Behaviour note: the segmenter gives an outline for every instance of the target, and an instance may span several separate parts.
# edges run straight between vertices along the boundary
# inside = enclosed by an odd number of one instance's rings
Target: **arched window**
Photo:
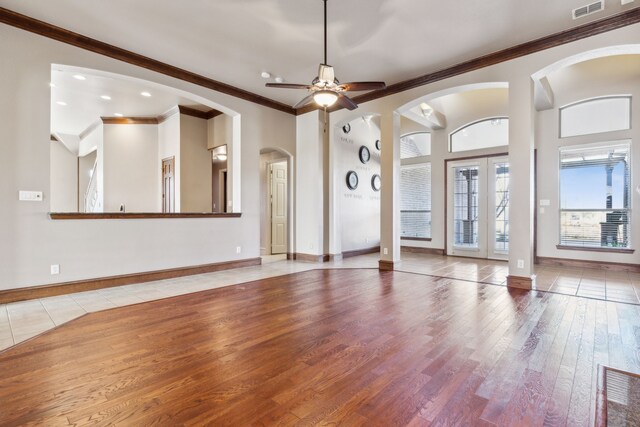
[[[420,132],[403,135],[400,139],[401,147],[401,151],[400,155],[401,159],[407,159],[416,157],[427,156],[431,154],[431,134],[427,132]]]
[[[560,138],[631,129],[631,96],[624,96],[610,96],[585,100],[574,103],[560,108]]]
[[[464,126],[453,132],[450,137],[450,143],[449,152],[457,152],[481,149],[508,145],[509,121],[508,117],[494,117],[477,121]]]

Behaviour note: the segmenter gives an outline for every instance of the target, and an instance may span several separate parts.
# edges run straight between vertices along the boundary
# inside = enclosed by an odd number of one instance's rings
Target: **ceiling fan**
[[[335,77],[333,66],[328,65],[327,58],[327,0],[323,0],[324,4],[324,62],[319,65],[318,76],[314,78],[311,85],[287,83],[266,83],[267,87],[298,89],[307,89],[309,94],[292,107],[295,109],[302,107],[313,101],[325,109],[337,102],[342,106],[350,110],[354,110],[358,107],[356,103],[344,93],[351,91],[360,91],[384,89],[386,86],[384,82],[353,82],[341,84]]]

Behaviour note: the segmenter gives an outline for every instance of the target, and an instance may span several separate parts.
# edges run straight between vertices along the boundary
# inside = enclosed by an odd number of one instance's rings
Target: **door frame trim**
[[[499,153],[480,155],[469,156],[449,158],[444,160],[444,250],[443,248],[445,256],[448,252],[448,215],[448,189],[448,179],[449,163],[452,162],[480,159],[496,157],[502,157],[510,155],[507,151]]]
[[[161,191],[162,209],[162,213],[175,213],[175,181],[176,177],[175,160],[175,156],[171,156],[161,160]],[[172,171],[173,177],[172,181],[173,191],[172,209],[168,212],[165,212],[165,202],[164,171],[164,165],[165,161],[170,161],[172,165]]]

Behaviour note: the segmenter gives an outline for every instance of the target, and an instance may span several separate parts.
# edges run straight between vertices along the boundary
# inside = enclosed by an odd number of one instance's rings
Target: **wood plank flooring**
[[[445,426],[456,425],[591,425],[594,417],[598,363],[640,373],[640,306],[542,292],[513,290],[503,287],[407,273],[357,269],[315,270],[88,314],[0,353],[0,425],[226,425],[233,426],[316,425]]]

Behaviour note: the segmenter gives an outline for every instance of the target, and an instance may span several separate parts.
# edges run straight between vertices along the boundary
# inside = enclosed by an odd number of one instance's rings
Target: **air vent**
[[[572,11],[573,19],[577,19],[585,16],[604,10],[604,0],[601,0],[578,8],[577,8]]]

